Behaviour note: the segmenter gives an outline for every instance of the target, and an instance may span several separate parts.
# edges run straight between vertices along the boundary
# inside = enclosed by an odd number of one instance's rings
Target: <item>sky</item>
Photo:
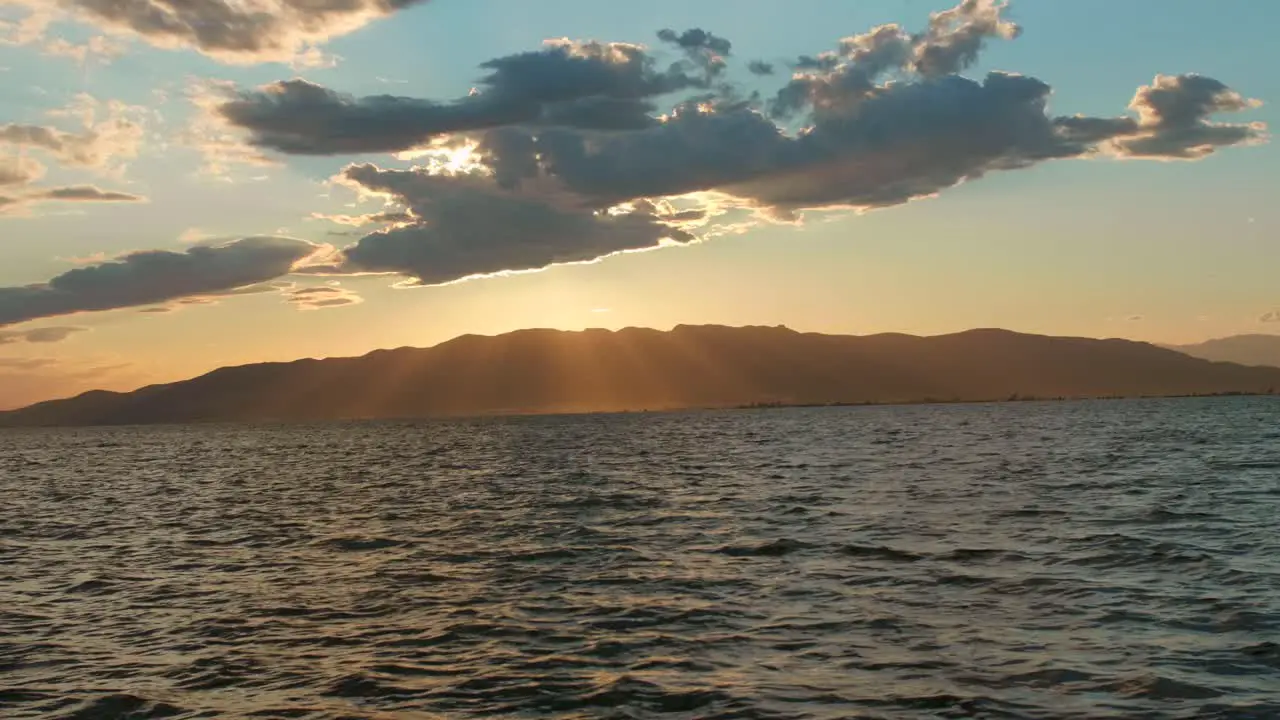
[[[671,327],[677,324],[778,325],[817,332],[942,334],[976,327],[1181,344],[1243,333],[1280,333],[1276,184],[1280,150],[1268,141],[1280,97],[1279,50],[1271,39],[1280,5],[1251,0],[1142,2],[1021,0],[718,0],[605,3],[581,0],[0,0],[0,409],[97,388],[122,390],[189,377],[224,365],[344,355],[526,328]]]

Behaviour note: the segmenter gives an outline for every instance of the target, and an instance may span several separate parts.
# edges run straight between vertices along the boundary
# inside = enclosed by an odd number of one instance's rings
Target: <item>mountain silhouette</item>
[[[1244,365],[1280,367],[1280,335],[1258,334],[1246,334],[1211,340],[1202,343],[1187,345],[1169,345],[1165,347],[1196,357],[1209,360],[1235,363]]]
[[[525,330],[492,337],[465,335],[427,349],[379,350],[357,358],[313,359],[222,368],[194,379],[122,393],[95,391],[0,414],[0,425],[129,424],[216,421],[299,421],[363,418],[396,418],[519,413],[599,412],[779,404],[883,403],[1246,393],[1269,393],[1280,387],[1280,370],[1211,362],[1136,341],[1037,336],[989,328],[933,337],[893,334],[847,336],[801,333],[782,327],[679,326],[668,332],[646,329],[567,331]]]

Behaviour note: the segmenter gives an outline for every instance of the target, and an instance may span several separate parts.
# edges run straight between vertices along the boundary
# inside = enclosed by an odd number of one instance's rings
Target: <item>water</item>
[[[686,718],[1274,718],[1280,715],[1280,407],[1275,399],[1229,399],[783,410],[271,427],[183,427],[15,431],[0,437],[0,716],[7,718],[443,718],[447,717]]]

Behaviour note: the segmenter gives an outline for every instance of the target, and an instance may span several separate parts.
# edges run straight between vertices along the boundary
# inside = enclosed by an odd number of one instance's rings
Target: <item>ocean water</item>
[[[278,426],[222,426],[5,431],[0,441],[0,718],[649,718],[1280,718],[1280,400],[1234,398],[1173,400],[809,409]]]

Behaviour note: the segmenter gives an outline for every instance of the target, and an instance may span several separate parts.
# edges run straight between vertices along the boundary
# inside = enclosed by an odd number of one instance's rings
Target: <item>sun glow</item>
[[[479,145],[475,140],[461,140],[454,138],[447,138],[430,144],[396,154],[397,159],[403,161],[422,161],[420,165],[433,175],[452,175],[474,173],[489,173],[488,167],[481,162],[477,152]]]

